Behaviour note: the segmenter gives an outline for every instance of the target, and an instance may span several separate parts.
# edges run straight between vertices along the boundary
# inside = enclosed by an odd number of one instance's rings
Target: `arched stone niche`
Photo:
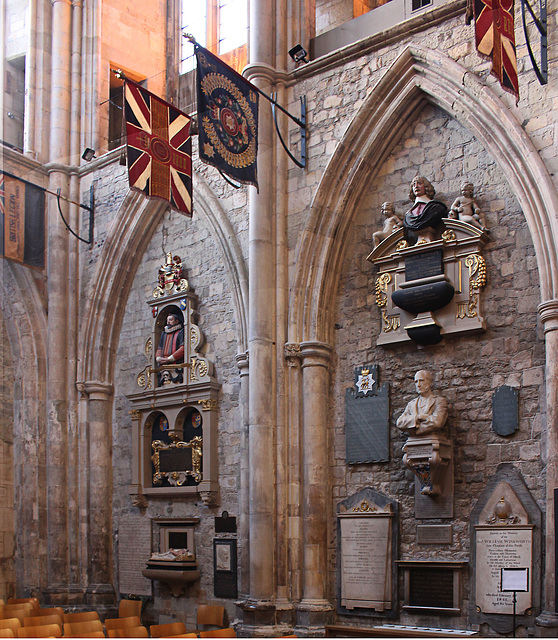
[[[132,406],[134,456],[133,481],[129,490],[137,507],[146,506],[146,499],[152,496],[200,495],[205,504],[216,504],[218,491],[217,454],[217,400],[220,387],[214,376],[214,365],[200,353],[204,337],[196,322],[197,297],[183,277],[180,257],[167,254],[166,261],[159,270],[158,283],[148,304],[154,321],[151,335],[144,341],[143,350],[148,363],[137,375],[137,383],[142,391],[128,396]],[[177,328],[183,332],[183,341],[173,342],[171,352],[183,345],[183,356],[169,362],[157,360],[157,350],[173,332],[168,319],[172,314],[178,321]]]
[[[517,593],[516,616],[516,626],[533,627],[541,606],[541,531],[542,517],[540,509],[528,489],[520,473],[510,464],[502,464],[486,486],[471,514],[471,604],[470,619],[472,623],[480,624],[485,623],[501,634],[512,633],[513,603],[513,593],[500,591],[501,569],[527,568],[529,572],[529,592]]]

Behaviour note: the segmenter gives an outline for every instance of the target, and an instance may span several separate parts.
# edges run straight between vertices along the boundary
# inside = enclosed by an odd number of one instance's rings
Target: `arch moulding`
[[[113,383],[116,352],[127,299],[137,270],[148,245],[167,208],[167,204],[162,201],[150,200],[141,194],[130,191],[124,201],[113,223],[99,259],[84,319],[81,365],[77,380],[85,382]],[[248,277],[240,246],[225,212],[207,185],[197,174],[194,195],[198,213],[214,237],[229,276],[233,307],[237,323],[238,352],[246,351],[246,335]],[[117,298],[120,304],[113,304]]]
[[[508,108],[493,91],[473,73],[457,62],[438,52],[410,46],[399,57],[380,80],[353,120],[326,168],[311,206],[308,224],[302,235],[297,252],[298,269],[294,276],[289,322],[289,341],[298,342],[313,340],[331,343],[333,327],[332,306],[329,301],[334,298],[348,233],[359,201],[367,184],[374,179],[383,162],[401,137],[404,127],[395,127],[393,123],[409,121],[429,102],[439,106],[466,128],[481,142],[493,157],[506,177],[525,215],[536,253],[542,302],[558,298],[558,222],[553,214],[558,210],[558,194],[545,166],[531,141]]]

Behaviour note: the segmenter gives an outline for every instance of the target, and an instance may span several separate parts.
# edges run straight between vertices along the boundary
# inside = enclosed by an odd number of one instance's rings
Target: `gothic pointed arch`
[[[328,302],[334,297],[347,237],[358,203],[366,187],[375,177],[387,156],[399,141],[404,129],[396,124],[407,122],[429,102],[439,106],[473,134],[494,158],[505,176],[524,213],[536,252],[542,301],[551,300],[558,296],[558,222],[554,215],[558,205],[558,196],[545,166],[531,141],[506,104],[478,77],[457,62],[438,52],[414,46],[406,49],[381,78],[353,120],[326,168],[311,206],[308,224],[301,238],[297,253],[298,269],[294,277],[290,321],[290,341],[297,342],[316,340],[331,344],[333,327],[332,306]]]
[[[112,384],[116,352],[125,306],[135,274],[153,234],[160,223],[167,206],[164,202],[149,200],[142,195],[131,191],[126,197],[105,242],[93,283],[86,313],[79,380]],[[238,351],[246,351],[247,331],[246,325],[248,277],[240,247],[225,211],[200,176],[196,175],[194,193],[197,212],[214,235],[229,277],[229,282],[237,325]],[[114,299],[120,300],[118,306],[113,303]]]
[[[12,363],[13,393],[13,410],[14,488],[16,548],[14,557],[17,576],[22,576],[38,585],[46,574],[46,556],[43,549],[43,542],[36,518],[32,517],[29,511],[35,504],[39,513],[46,509],[46,487],[45,482],[46,456],[46,426],[45,419],[47,366],[46,362],[46,315],[37,287],[29,268],[3,260],[0,299],[2,321],[5,326]],[[14,505],[2,505],[13,509]]]

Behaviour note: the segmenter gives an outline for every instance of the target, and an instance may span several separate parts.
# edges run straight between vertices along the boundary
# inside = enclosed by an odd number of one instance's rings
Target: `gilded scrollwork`
[[[142,388],[143,390],[147,390],[152,388],[152,377],[153,369],[151,365],[147,365],[137,376],[137,382],[138,386]]]
[[[148,359],[151,360],[153,353],[153,340],[151,335],[145,342],[144,351],[145,354]]]
[[[192,358],[191,363],[191,379],[194,381],[199,380],[207,375],[209,371],[209,366],[206,360],[201,358]]]
[[[457,241],[457,237],[454,231],[452,230],[447,230],[443,232],[441,237],[444,242],[444,243],[455,242]]]
[[[385,272],[378,277],[376,281],[375,294],[376,292],[375,298],[377,306],[382,307],[386,307],[388,298],[387,294],[389,285],[392,279],[391,274],[387,272]]]
[[[391,331],[397,331],[400,326],[400,316],[398,315],[388,316],[386,310],[382,308],[382,329],[385,334]]]
[[[469,270],[469,277],[470,291],[474,289],[478,290],[486,285],[486,277],[487,273],[485,260],[480,254],[471,254],[465,259],[465,263]],[[476,276],[475,280],[472,276]]]

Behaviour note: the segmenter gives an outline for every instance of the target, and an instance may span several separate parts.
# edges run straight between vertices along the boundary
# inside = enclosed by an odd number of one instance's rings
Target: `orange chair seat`
[[[174,623],[169,623],[157,625],[152,625],[150,628],[150,633],[152,638],[156,638],[167,637],[171,635],[177,635],[187,633],[186,625],[182,622],[172,622]]]
[[[118,629],[112,629],[107,632],[109,638],[148,638],[149,634],[147,628],[143,626],[136,627],[126,627]]]
[[[17,630],[17,638],[40,638],[53,637],[57,638],[62,637],[62,631],[59,625],[55,624],[46,625],[23,627]]]
[[[104,624],[107,631],[113,629],[118,629],[130,627],[137,627],[141,626],[141,622],[139,616],[129,616],[129,617],[105,619]]]

